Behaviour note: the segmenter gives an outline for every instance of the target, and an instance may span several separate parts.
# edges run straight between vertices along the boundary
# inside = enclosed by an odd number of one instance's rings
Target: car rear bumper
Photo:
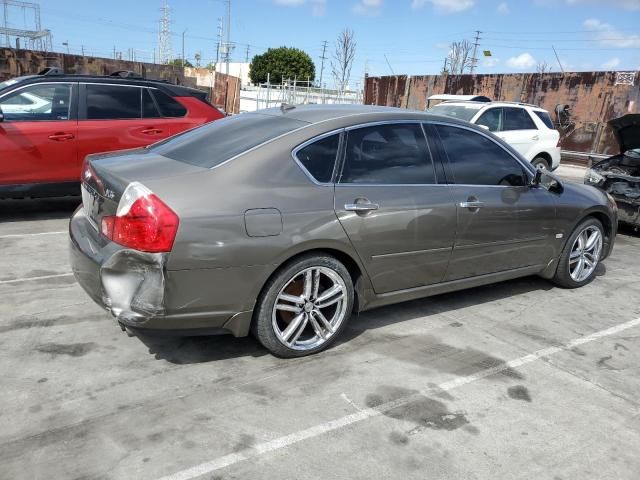
[[[177,334],[198,334],[221,330],[225,330],[237,336],[248,334],[253,304],[236,300],[229,301],[229,290],[242,289],[248,271],[241,275],[223,270],[200,270],[166,271],[167,254],[151,254],[124,248],[103,238],[85,215],[83,208],[79,208],[72,217],[69,225],[71,266],[76,280],[93,300],[116,317],[119,323],[132,328],[171,331]]]

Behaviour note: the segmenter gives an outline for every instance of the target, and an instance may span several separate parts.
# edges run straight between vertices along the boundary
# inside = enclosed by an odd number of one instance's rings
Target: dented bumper
[[[141,252],[124,248],[102,237],[80,207],[74,214],[70,222],[70,257],[72,269],[76,280],[95,302],[113,314],[119,322],[129,327],[168,331],[179,333],[221,333],[225,330],[237,336],[242,336],[248,333],[253,305],[219,303],[220,309],[211,310],[211,296],[205,295],[212,285],[204,284],[203,279],[228,286],[228,275],[218,276],[212,271],[180,271],[172,272],[166,270],[167,254]],[[225,290],[223,286],[213,291]]]

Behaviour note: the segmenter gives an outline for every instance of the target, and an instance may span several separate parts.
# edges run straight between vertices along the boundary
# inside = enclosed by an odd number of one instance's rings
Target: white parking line
[[[367,408],[346,416],[259,444],[255,445],[248,450],[223,456],[161,478],[158,480],[190,480],[238,463],[247,460],[257,457],[266,453],[276,451],[301,442],[382,414],[396,408],[438,392],[448,391],[507,370],[517,368],[534,361],[605,337],[613,335],[636,326],[640,325],[640,318],[638,318],[570,341],[561,346],[545,348],[495,367],[484,370],[472,375],[457,378],[434,387],[426,389],[418,393],[385,403],[373,408]]]
[[[56,235],[69,233],[66,230],[64,231],[43,232],[37,233],[30,233],[14,234],[0,235],[0,239],[12,238],[16,238],[32,236]]]
[[[32,281],[64,277],[72,276],[74,273],[64,273],[60,274],[57,274],[41,276],[28,277],[24,278],[8,280],[0,280],[0,284],[8,284],[25,282]]]

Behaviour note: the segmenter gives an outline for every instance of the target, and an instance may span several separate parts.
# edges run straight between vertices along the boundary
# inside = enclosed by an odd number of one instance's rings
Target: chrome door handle
[[[459,205],[462,208],[480,208],[485,205],[484,204],[483,202],[479,201],[468,201],[464,202],[460,202]]]
[[[373,203],[349,203],[344,206],[345,210],[349,211],[362,212],[378,210],[380,205]]]
[[[536,135],[532,137],[532,140],[537,141],[539,140],[539,136],[537,135]]]

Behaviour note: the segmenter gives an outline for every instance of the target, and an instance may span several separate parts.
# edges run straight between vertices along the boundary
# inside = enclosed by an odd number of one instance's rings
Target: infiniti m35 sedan
[[[553,174],[535,169],[513,149],[490,132],[463,121],[406,110],[367,106],[285,106],[244,114],[214,122],[141,149],[87,156],[82,175],[83,204],[70,220],[71,260],[76,279],[93,299],[112,313],[123,328],[171,331],[183,335],[229,332],[238,337],[253,333],[266,348],[279,357],[296,357],[321,351],[337,339],[352,313],[398,302],[530,275],[538,275],[568,289],[583,286],[594,278],[598,264],[611,253],[617,229],[617,208],[611,196],[592,187],[561,182]]]

